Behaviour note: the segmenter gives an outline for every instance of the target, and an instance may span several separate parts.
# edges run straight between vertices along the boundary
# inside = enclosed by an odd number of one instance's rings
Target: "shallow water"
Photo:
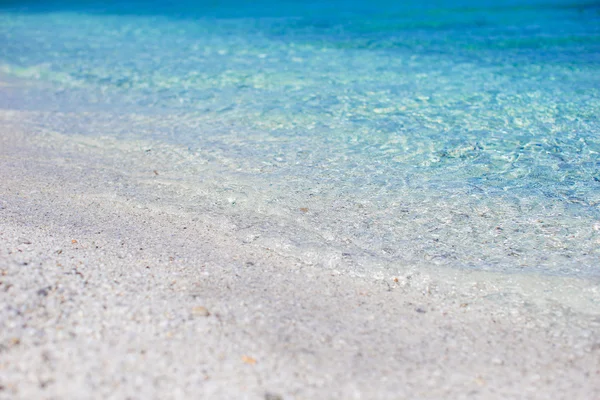
[[[0,92],[1,108],[41,111],[37,126],[67,135],[85,135],[169,144],[159,150],[168,153],[182,148],[186,156],[179,172],[186,184],[211,185],[224,202],[223,215],[246,223],[239,239],[281,247],[332,266],[343,264],[351,268],[429,263],[449,267],[590,277],[600,275],[600,5],[554,1],[502,2],[405,2],[401,5],[378,2],[228,2],[199,6],[184,3],[68,4],[5,5],[0,12],[0,72],[21,89]]]

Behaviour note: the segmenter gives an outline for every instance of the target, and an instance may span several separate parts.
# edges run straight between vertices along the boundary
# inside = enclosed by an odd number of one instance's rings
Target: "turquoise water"
[[[262,2],[144,2],[2,3],[0,10],[0,74],[27,83],[20,91],[0,92],[0,108],[45,112],[42,124],[64,134],[111,136],[124,140],[143,139],[179,146],[189,152],[191,163],[209,163],[224,190],[235,191],[234,207],[222,210],[224,216],[252,223],[238,235],[266,245],[276,242],[293,253],[331,261],[324,264],[366,268],[428,263],[442,266],[512,272],[527,271],[585,277],[600,276],[600,4],[596,2],[532,1],[414,1],[393,3],[378,1]],[[204,180],[183,167],[180,173],[190,182]],[[141,125],[131,117],[141,115],[155,121]]]

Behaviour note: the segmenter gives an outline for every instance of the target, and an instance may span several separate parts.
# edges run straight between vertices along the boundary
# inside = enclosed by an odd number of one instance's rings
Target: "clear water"
[[[86,2],[2,3],[0,10],[0,74],[29,82],[21,92],[0,92],[0,108],[45,111],[44,124],[67,135],[113,136],[121,140],[143,139],[185,148],[189,168],[181,168],[182,179],[202,186],[211,175],[216,197],[230,203],[219,212],[238,223],[240,239],[267,246],[276,244],[299,257],[333,266],[361,267],[430,264],[451,267],[592,277],[600,276],[600,5],[596,2],[534,1],[281,1],[264,0],[251,2]],[[197,165],[203,165],[205,174],[197,177]]]

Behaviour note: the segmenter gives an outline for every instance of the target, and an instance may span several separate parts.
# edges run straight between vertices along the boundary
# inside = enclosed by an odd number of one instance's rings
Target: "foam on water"
[[[166,7],[114,6],[51,6],[52,11],[10,9],[0,13],[0,72],[20,79],[23,89],[0,94],[0,105],[5,108],[41,111],[37,126],[62,133],[170,144],[157,152],[185,154],[179,177],[188,185],[213,188],[215,201],[223,201],[222,213],[246,228],[238,230],[241,240],[278,244],[289,251],[355,267],[431,264],[508,272],[527,271],[585,277],[600,276],[600,172],[600,9],[595,3],[575,5],[559,2],[496,6],[476,3],[389,6],[377,3],[342,3],[249,6],[227,3],[219,8]]]

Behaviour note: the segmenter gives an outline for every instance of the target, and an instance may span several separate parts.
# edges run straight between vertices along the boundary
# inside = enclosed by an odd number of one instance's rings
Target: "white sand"
[[[177,162],[147,153],[143,144],[51,134],[27,123],[26,113],[0,112],[0,398],[40,399],[124,398],[291,399],[516,399],[600,399],[600,290],[597,281],[569,278],[507,275],[438,269],[422,266],[399,266],[393,271],[362,275],[265,242],[244,240],[236,231],[240,228],[212,202],[189,204],[190,191],[210,191],[208,187],[191,189],[178,180]]]

